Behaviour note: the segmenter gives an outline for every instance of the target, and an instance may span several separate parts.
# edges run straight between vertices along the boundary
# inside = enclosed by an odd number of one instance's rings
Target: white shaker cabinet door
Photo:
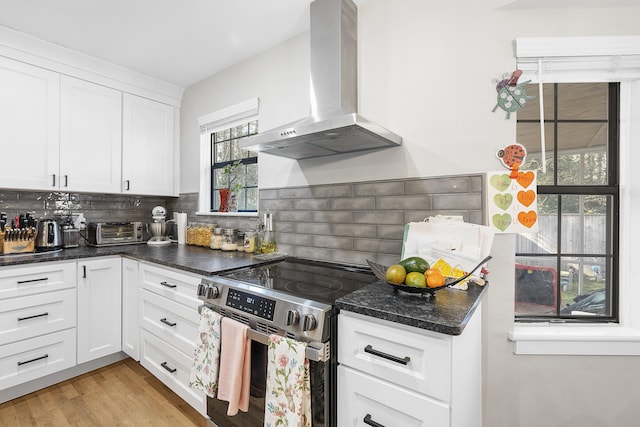
[[[61,81],[60,160],[60,189],[68,191],[85,191],[111,193],[119,193],[121,189],[122,125],[122,92],[96,84],[63,75]]]
[[[175,107],[147,99],[124,93],[123,98],[123,175],[122,192],[131,194],[176,196],[179,159],[179,149],[177,136],[179,115]]]
[[[138,262],[124,257],[122,260],[122,350],[135,360],[139,361],[139,309],[140,279],[139,266]]]
[[[59,181],[59,97],[60,79],[59,74],[0,56],[0,138],[3,154],[0,169],[0,185],[4,188],[47,190],[57,189]]]
[[[79,364],[121,351],[121,303],[122,299],[121,276],[121,258],[113,258],[85,260],[78,262],[78,282],[77,295],[78,299],[77,340],[78,349],[77,360]]]
[[[345,366],[341,364],[338,368],[338,426],[343,427],[391,426],[414,427],[449,427],[449,406],[444,402],[429,398],[423,395]]]

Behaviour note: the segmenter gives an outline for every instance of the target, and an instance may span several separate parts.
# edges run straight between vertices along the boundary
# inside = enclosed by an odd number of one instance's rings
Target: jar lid
[[[218,227],[216,227],[213,229],[213,233],[218,234],[222,234],[222,228]]]

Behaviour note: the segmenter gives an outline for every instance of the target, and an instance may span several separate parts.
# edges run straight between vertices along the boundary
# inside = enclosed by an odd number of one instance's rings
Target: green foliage
[[[225,165],[221,170],[222,177],[226,180],[226,186],[234,193],[243,188],[242,180],[246,174],[246,170],[245,165],[241,164],[241,160],[237,160],[232,163]]]

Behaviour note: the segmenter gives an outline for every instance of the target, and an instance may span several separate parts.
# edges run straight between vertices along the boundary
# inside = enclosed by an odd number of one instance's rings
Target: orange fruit
[[[407,286],[419,288],[424,288],[427,286],[426,279],[423,273],[419,272],[411,272],[406,275],[405,283]]]
[[[400,284],[404,283],[407,274],[405,269],[402,265],[394,264],[389,267],[386,271],[385,278],[387,282],[394,284]]]
[[[439,270],[435,270],[437,271],[433,271],[430,275],[426,276],[426,283],[428,287],[432,288],[439,287],[445,285],[446,281],[444,276],[441,274]]]
[[[437,268],[432,267],[432,268],[427,269],[424,274],[425,274],[425,277],[427,277],[434,273],[440,273],[440,270]]]

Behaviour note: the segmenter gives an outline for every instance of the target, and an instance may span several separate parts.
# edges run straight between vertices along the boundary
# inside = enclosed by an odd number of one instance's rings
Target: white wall
[[[261,188],[473,173],[501,169],[495,155],[496,150],[515,141],[515,120],[506,120],[502,110],[491,112],[496,100],[494,80],[514,70],[513,39],[525,36],[640,35],[640,8],[530,9],[499,9],[505,0],[459,0],[438,2],[419,0],[368,0],[359,7],[359,97],[361,114],[403,136],[403,147],[363,155],[314,159],[298,162],[268,155],[259,156]],[[640,392],[640,358],[630,357],[514,356],[506,334],[513,323],[513,236],[501,236],[497,240],[485,313],[484,408],[485,426],[638,426],[640,407],[636,402]],[[196,192],[198,184],[198,117],[254,96],[261,98],[261,127],[265,129],[301,118],[308,113],[308,37],[304,35],[188,88],[185,92],[182,107],[182,192]]]

